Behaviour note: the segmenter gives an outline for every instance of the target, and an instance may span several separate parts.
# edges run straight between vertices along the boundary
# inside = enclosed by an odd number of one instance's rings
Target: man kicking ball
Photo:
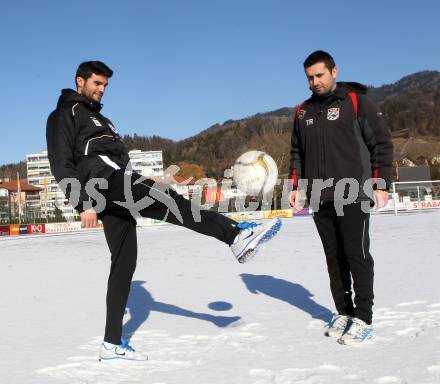
[[[57,107],[48,117],[46,137],[51,170],[70,202],[80,214],[82,227],[92,228],[97,226],[98,219],[102,220],[105,235],[111,254],[111,265],[106,298],[107,307],[105,333],[99,356],[100,360],[120,359],[135,360],[147,360],[146,356],[138,353],[122,338],[122,326],[132,278],[136,266],[137,252],[136,223],[134,212],[143,217],[163,220],[215,238],[227,244],[239,262],[243,263],[253,256],[262,243],[271,239],[280,229],[282,222],[278,219],[261,224],[250,222],[236,222],[216,212],[200,210],[198,220],[194,220],[194,204],[163,184],[147,179],[130,170],[128,152],[111,121],[100,113],[102,107],[100,103],[113,72],[108,66],[98,60],[80,63],[75,76],[76,90],[63,89]],[[105,196],[104,209],[97,209],[98,201],[93,186],[99,185],[99,196]]]

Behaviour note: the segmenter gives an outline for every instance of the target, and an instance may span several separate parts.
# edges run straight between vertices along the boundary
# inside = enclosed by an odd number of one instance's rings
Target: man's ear
[[[76,79],[76,86],[78,90],[83,88],[85,84],[85,79],[79,76],[77,76]]]
[[[337,79],[336,78],[339,72],[338,68],[335,66],[332,70],[331,72],[333,79]]]

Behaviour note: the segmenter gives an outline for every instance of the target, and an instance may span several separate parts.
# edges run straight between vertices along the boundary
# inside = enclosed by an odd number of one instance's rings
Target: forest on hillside
[[[221,179],[225,169],[230,168],[238,156],[248,150],[257,149],[269,153],[277,163],[281,177],[287,177],[290,154],[290,140],[293,123],[294,108],[281,108],[275,111],[262,113],[239,120],[229,120],[221,124],[216,124],[194,136],[178,141],[172,140],[158,136],[126,135],[123,139],[128,149],[153,150],[162,150],[165,167],[174,164],[180,164],[185,174],[191,173],[190,168],[198,175],[202,174],[206,176]],[[369,96],[377,102],[383,111],[392,133],[395,146],[395,164],[403,164],[430,165],[433,178],[440,179],[440,71],[424,71],[407,76],[392,84],[369,88]],[[16,173],[26,174],[25,161],[20,163],[0,166],[0,179],[16,177]]]

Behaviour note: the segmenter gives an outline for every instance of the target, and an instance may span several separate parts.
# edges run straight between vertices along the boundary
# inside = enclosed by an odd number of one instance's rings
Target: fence
[[[440,180],[434,181],[399,182],[393,183],[389,202],[387,206],[377,211],[379,212],[394,211],[395,216],[402,213],[440,209]]]
[[[416,212],[440,209],[440,180],[434,181],[400,182],[393,182],[388,204],[383,208],[372,211],[377,214],[384,213],[393,213],[397,215],[401,213]],[[74,232],[82,230],[80,222],[57,223],[44,223],[0,225],[0,236],[12,236],[28,234],[54,233],[65,232]],[[289,218],[296,216],[310,215],[313,212],[308,207],[300,211],[294,211],[290,209],[268,210],[233,212],[223,213],[237,221],[244,220],[254,220],[265,219],[274,217]],[[165,224],[159,220],[145,219],[140,218],[138,222],[139,226],[161,225]]]

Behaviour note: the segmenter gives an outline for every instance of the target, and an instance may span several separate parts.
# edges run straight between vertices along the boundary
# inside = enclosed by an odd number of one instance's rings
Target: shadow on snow
[[[329,309],[317,303],[312,299],[313,295],[312,293],[299,284],[294,283],[267,275],[240,274],[241,277],[247,288],[251,293],[256,294],[261,293],[274,298],[285,302],[309,314],[312,318],[321,320],[327,323],[331,321],[333,314]]]
[[[217,316],[209,314],[196,312],[182,308],[172,304],[163,303],[155,300],[148,290],[144,287],[145,281],[132,281],[131,288],[126,310],[130,313],[130,318],[124,325],[124,334],[128,341],[133,333],[147,320],[151,312],[154,311],[168,314],[193,318],[210,322],[218,327],[226,327],[232,323],[237,321],[241,318],[238,316]]]

